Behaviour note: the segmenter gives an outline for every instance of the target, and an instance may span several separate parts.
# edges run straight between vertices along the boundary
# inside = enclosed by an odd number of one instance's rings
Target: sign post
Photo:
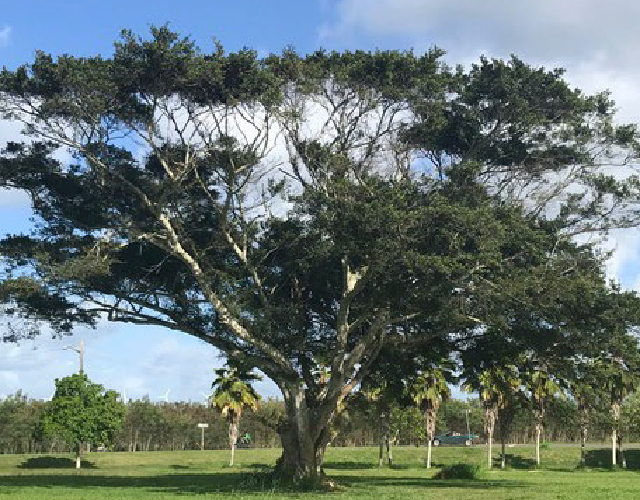
[[[201,449],[203,452],[205,448],[205,444],[204,433],[205,429],[209,427],[209,423],[199,423],[198,422],[197,427],[201,429]]]

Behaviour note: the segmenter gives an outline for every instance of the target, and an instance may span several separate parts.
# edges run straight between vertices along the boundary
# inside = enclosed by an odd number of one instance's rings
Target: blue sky
[[[203,50],[212,50],[214,36],[230,51],[246,46],[264,54],[292,46],[302,54],[320,47],[331,49],[425,49],[437,45],[447,50],[450,63],[470,64],[482,54],[507,58],[513,52],[531,63],[566,67],[568,81],[590,92],[610,88],[619,106],[621,120],[640,122],[640,93],[637,88],[640,77],[640,34],[634,25],[640,17],[640,2],[610,0],[606,5],[598,0],[518,0],[323,0],[147,1],[25,0],[18,2],[3,2],[0,18],[0,64],[13,68],[32,59],[37,49],[56,55],[66,53],[78,55],[110,54],[121,29],[130,29],[143,36],[151,25],[169,24],[171,28],[193,38]],[[37,398],[50,398],[54,378],[70,374],[77,368],[77,354],[63,348],[83,338],[86,343],[86,368],[91,378],[135,398],[149,394],[153,400],[170,389],[170,400],[201,400],[211,384],[212,369],[222,363],[212,348],[187,336],[158,329],[104,324],[96,330],[79,329],[72,337],[54,341],[46,334],[37,340],[18,345],[0,345],[0,397],[20,389]],[[633,230],[615,232],[602,244],[616,251],[608,266],[609,274],[629,288],[640,287],[640,232]],[[0,191],[0,234],[28,230],[30,211],[27,199],[18,192]],[[18,138],[19,130],[0,120],[0,142]],[[277,388],[267,380],[257,387],[266,396],[277,396]]]

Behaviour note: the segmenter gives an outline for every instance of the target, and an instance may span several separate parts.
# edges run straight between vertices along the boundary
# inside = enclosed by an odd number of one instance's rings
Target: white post
[[[204,451],[205,447],[205,439],[204,432],[205,434],[205,429],[208,428],[209,424],[205,423],[199,423],[198,422],[197,427],[201,429],[201,451]]]

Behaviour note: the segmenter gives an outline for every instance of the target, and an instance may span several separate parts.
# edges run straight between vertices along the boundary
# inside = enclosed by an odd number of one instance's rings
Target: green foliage
[[[254,380],[260,380],[260,377],[241,368],[233,367],[229,369],[222,368],[215,370],[216,378],[212,384],[214,391],[211,397],[211,401],[214,406],[220,410],[221,414],[229,420],[229,422],[234,422],[239,420],[245,408],[250,408],[256,410],[260,397],[251,385]]]
[[[56,379],[56,390],[53,398],[46,408],[42,418],[42,423],[45,434],[59,438],[74,448],[79,448],[81,443],[90,443],[94,445],[105,444],[110,444],[117,430],[121,427],[125,412],[125,406],[117,400],[117,393],[113,391],[105,391],[101,385],[92,383],[85,375],[75,374],[61,379]]]
[[[425,441],[426,435],[422,413],[419,408],[412,406],[404,407],[397,405],[391,407],[390,420],[390,429],[391,435],[395,436],[395,441],[408,444],[418,444]]]
[[[40,419],[45,405],[41,402],[29,401],[26,395],[20,391],[0,401],[0,453],[25,453],[36,452],[38,444],[46,440],[41,431]]]

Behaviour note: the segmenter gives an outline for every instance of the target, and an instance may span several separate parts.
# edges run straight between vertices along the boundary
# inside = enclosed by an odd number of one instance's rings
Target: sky
[[[640,15],[640,2],[621,0],[561,0],[271,0],[236,0],[232,2],[208,0],[150,0],[94,2],[83,0],[23,0],[19,2],[2,2],[0,13],[0,65],[13,69],[32,60],[38,49],[52,54],[109,55],[122,28],[145,36],[150,26],[168,23],[171,28],[194,39],[203,50],[211,50],[216,39],[230,52],[248,46],[262,55],[292,47],[302,54],[318,49],[413,49],[419,53],[436,45],[448,52],[445,58],[450,64],[471,64],[483,56],[508,58],[512,53],[531,64],[566,68],[566,80],[589,93],[609,89],[618,105],[620,122],[640,122],[640,50],[640,31],[635,28]],[[0,398],[21,389],[32,398],[50,399],[55,379],[77,371],[78,355],[68,348],[83,339],[86,345],[85,368],[91,379],[135,399],[148,394],[153,401],[168,393],[169,401],[202,401],[209,391],[214,368],[224,364],[215,349],[191,337],[157,328],[103,323],[95,330],[78,328],[71,337],[52,339],[45,333],[34,341],[0,345]],[[640,289],[640,230],[625,230],[612,233],[603,246],[615,251],[607,266],[609,275],[628,289]],[[20,192],[0,190],[0,234],[29,231],[31,212],[27,198]],[[0,149],[6,141],[19,138],[19,127],[0,121]],[[279,392],[273,383],[265,379],[256,386],[261,395],[275,398]]]

